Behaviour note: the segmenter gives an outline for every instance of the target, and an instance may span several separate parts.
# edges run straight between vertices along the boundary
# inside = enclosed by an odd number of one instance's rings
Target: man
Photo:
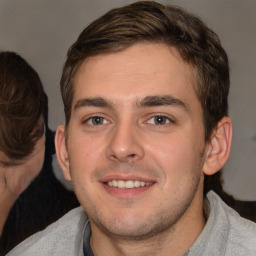
[[[132,4],[128,6],[110,11],[87,27],[69,50],[61,81],[61,90],[65,108],[66,124],[58,128],[55,142],[59,161],[66,179],[72,180],[76,194],[83,208],[77,208],[53,225],[16,248],[10,255],[158,255],[256,255],[256,228],[255,224],[242,218],[230,208],[212,191],[204,198],[204,184],[205,176],[217,173],[225,163],[229,155],[232,135],[232,125],[227,113],[227,99],[229,88],[229,73],[228,60],[216,34],[208,28],[197,18],[178,8],[165,6],[149,1]]]
[[[0,255],[6,255],[9,251],[26,238],[39,231],[42,230],[72,209],[79,205],[73,192],[69,191],[58,181],[54,175],[52,165],[52,157],[55,153],[54,138],[54,134],[48,127],[47,121],[48,111],[47,97],[44,91],[43,86],[37,73],[22,57],[13,52],[0,52],[0,217]]]

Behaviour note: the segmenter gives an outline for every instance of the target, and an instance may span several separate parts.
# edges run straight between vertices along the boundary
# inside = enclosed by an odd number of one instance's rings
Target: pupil
[[[154,118],[156,119],[155,120],[156,124],[161,124],[165,123],[165,117],[159,116]]]
[[[92,124],[98,125],[102,123],[102,118],[100,117],[94,117],[92,121],[94,123]]]

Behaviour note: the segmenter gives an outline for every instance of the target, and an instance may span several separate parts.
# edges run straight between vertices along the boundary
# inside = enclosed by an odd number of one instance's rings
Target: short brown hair
[[[8,161],[4,161],[0,160],[1,165],[14,165],[25,158],[33,151],[36,141],[42,136],[44,131],[43,124],[38,124],[40,116],[47,117],[47,97],[44,92],[42,84],[38,75],[34,69],[22,58],[14,52],[0,52],[0,151],[7,155]]]
[[[112,10],[90,24],[80,35],[77,40],[70,48],[67,55],[67,59],[64,66],[61,81],[61,90],[64,106],[67,127],[71,116],[71,109],[74,91],[73,79],[82,62],[87,58],[93,56],[106,53],[112,53],[123,50],[136,43],[143,42],[163,43],[175,47],[179,52],[182,58],[193,66],[196,74],[196,82],[195,89],[203,110],[203,115],[205,131],[205,139],[209,140],[212,132],[220,119],[228,114],[228,103],[227,99],[229,91],[229,67],[227,55],[220,43],[219,37],[198,18],[182,9],[174,6],[165,6],[153,1],[141,1],[123,7]]]

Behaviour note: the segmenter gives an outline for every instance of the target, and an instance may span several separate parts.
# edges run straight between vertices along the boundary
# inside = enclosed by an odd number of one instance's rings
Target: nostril
[[[137,154],[131,154],[117,155],[113,154],[109,157],[113,160],[117,160],[123,162],[134,162],[136,160],[137,156]]]
[[[136,154],[132,154],[128,155],[128,157],[132,158],[136,157]]]

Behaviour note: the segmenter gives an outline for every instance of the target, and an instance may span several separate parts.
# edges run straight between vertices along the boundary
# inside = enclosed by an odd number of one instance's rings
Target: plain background
[[[256,200],[256,93],[255,75],[256,71],[256,53],[255,49],[256,43],[256,0],[181,0],[171,1],[165,0],[160,2],[178,5],[199,16],[220,36],[221,41],[229,56],[231,71],[231,88],[229,100],[230,104],[230,115],[233,121],[234,128],[233,143],[230,159],[224,168],[224,186],[227,191],[238,198],[246,200]],[[130,3],[135,1],[121,0],[0,0],[0,50],[15,51],[28,61],[36,70],[40,76],[49,99],[49,125],[54,131],[59,124],[64,123],[63,107],[59,90],[59,82],[62,68],[68,47],[74,42],[82,30],[92,21],[110,9]]]

